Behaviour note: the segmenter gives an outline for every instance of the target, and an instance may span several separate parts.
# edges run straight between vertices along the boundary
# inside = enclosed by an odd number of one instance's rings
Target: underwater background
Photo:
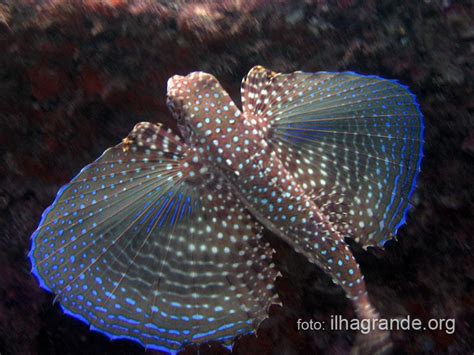
[[[355,243],[350,244],[365,276],[371,300],[385,319],[408,315],[422,319],[456,319],[455,334],[438,331],[392,331],[396,353],[442,353],[465,354],[474,352],[474,5],[472,1],[278,0],[169,1],[137,0],[74,1],[23,0],[0,2],[0,354],[143,354],[144,348],[130,341],[112,341],[65,314],[52,302],[54,296],[42,290],[31,273],[27,256],[31,237],[45,208],[52,202],[58,189],[107,148],[118,143],[140,121],[161,122],[176,130],[176,124],[166,107],[166,82],[170,76],[200,70],[214,74],[237,103],[240,99],[240,81],[252,66],[259,64],[278,72],[305,71],[352,71],[399,80],[415,93],[425,117],[424,159],[406,225],[399,229],[397,241],[389,241],[383,249],[363,249]],[[330,331],[297,331],[296,320],[329,320],[334,313],[348,319],[355,317],[351,304],[326,275],[268,232],[266,236],[277,251],[274,260],[282,275],[275,284],[283,306],[271,306],[269,318],[262,323],[255,334],[238,337],[231,352],[239,354],[297,354],[301,353],[348,354],[356,332]],[[216,342],[186,347],[183,353],[230,353]]]

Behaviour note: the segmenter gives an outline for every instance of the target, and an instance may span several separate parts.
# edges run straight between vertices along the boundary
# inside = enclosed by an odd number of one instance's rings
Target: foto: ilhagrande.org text
[[[405,317],[389,319],[380,318],[368,319],[348,319],[344,318],[340,315],[332,315],[329,322],[325,321],[312,320],[307,320],[297,319],[297,330],[301,331],[336,330],[354,330],[366,334],[375,329],[384,330],[413,330],[417,331],[422,330],[443,330],[448,334],[453,334],[455,331],[455,319],[430,319],[426,322],[422,322],[419,318],[413,318],[409,315]]]

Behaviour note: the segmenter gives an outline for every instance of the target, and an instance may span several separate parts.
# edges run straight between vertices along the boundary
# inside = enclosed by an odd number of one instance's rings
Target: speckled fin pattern
[[[112,338],[129,338],[155,349],[175,351],[190,343],[198,343],[213,339],[229,345],[236,335],[252,331],[266,317],[269,305],[278,301],[273,285],[277,272],[271,262],[273,249],[261,240],[261,228],[232,193],[221,176],[207,170],[194,150],[188,147],[172,132],[150,123],[139,123],[121,144],[109,149],[97,160],[83,169],[72,181],[60,190],[54,202],[44,213],[40,225],[33,235],[30,256],[34,273],[43,287],[55,294],[65,312],[78,318]]]
[[[266,129],[273,149],[288,170],[292,172],[302,188],[314,198],[316,204],[330,219],[334,227],[344,235],[353,237],[364,246],[381,245],[396,233],[397,229],[404,223],[420,167],[423,139],[423,119],[414,95],[404,86],[394,81],[374,76],[365,76],[350,72],[332,73],[328,72],[279,74],[258,66],[252,69],[243,81],[242,88],[243,112],[248,119],[253,119]]]

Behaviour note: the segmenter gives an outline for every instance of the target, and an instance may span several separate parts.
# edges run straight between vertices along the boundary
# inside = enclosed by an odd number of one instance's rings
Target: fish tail
[[[342,287],[345,292],[347,298],[349,298],[353,305],[359,321],[369,322],[370,326],[373,326],[370,332],[361,333],[357,335],[352,353],[355,354],[389,354],[392,347],[392,344],[389,331],[376,328],[379,323],[375,320],[380,318],[379,314],[372,305],[369,299],[364,279],[359,266],[350,249],[343,241],[338,232],[325,227],[323,223],[315,224],[310,230],[302,251],[298,246],[296,251],[303,252],[310,261],[318,265],[331,276],[334,283]]]

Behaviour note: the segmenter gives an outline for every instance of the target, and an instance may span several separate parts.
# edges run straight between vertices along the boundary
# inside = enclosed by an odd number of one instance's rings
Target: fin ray
[[[327,201],[319,201],[315,193],[319,191],[324,196],[337,196],[340,202],[337,214],[343,218],[333,223],[336,229],[359,240],[363,246],[378,245],[395,234],[399,226],[403,224],[420,167],[423,139],[423,118],[413,94],[404,86],[394,81],[374,76],[364,76],[352,72],[332,73],[327,72],[309,73],[299,72],[269,75],[270,71],[261,67],[248,74],[243,83],[242,90],[243,96],[252,98],[251,107],[243,100],[244,112],[249,117],[257,117],[268,125],[268,138],[278,156],[289,170],[293,172],[304,190],[325,206],[319,206],[324,210],[331,204]]]
[[[273,249],[260,238],[261,227],[233,194],[225,179],[217,173],[199,169],[203,163],[192,163],[194,151],[183,144],[177,136],[161,127],[147,123],[137,125],[124,142],[106,151],[97,161],[86,167],[67,185],[61,189],[51,207],[46,210],[38,228],[33,235],[30,256],[34,273],[43,287],[54,293],[64,311],[84,321],[112,338],[128,337],[156,349],[178,350],[187,343],[221,339],[228,343],[237,335],[252,331],[265,316],[271,302],[279,302],[272,284],[278,273],[271,261]]]

